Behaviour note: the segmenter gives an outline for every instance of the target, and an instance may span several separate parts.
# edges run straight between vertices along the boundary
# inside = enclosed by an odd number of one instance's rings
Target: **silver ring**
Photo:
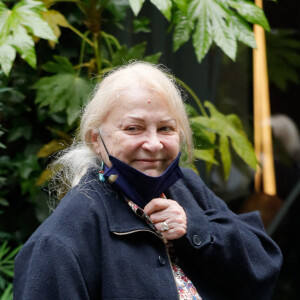
[[[170,229],[168,224],[164,221],[163,224],[161,231],[166,231]]]

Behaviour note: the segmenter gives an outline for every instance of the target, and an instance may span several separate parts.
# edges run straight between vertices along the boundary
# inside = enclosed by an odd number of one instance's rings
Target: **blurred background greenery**
[[[264,1],[265,15],[251,1],[237,0],[165,0],[161,1],[125,0],[50,0],[38,1],[28,0],[18,1],[0,1],[0,216],[0,300],[12,299],[13,260],[20,247],[38,226],[51,213],[48,207],[47,181],[51,175],[46,167],[51,160],[51,155],[71,144],[76,131],[80,109],[87,101],[90,93],[103,74],[114,67],[135,59],[164,64],[170,69],[185,92],[195,143],[195,164],[188,166],[197,170],[205,181],[234,211],[239,212],[244,202],[253,192],[253,176],[256,163],[251,142],[253,137],[252,78],[252,49],[256,43],[251,29],[253,23],[263,26],[267,31],[268,64],[270,81],[271,109],[274,114],[284,114],[300,126],[298,106],[300,71],[300,40],[299,36],[300,20],[300,4],[299,0]],[[273,236],[283,251],[285,261],[273,299],[300,299],[299,277],[296,273],[299,267],[299,201],[294,201],[293,205],[273,232]],[[288,154],[279,140],[274,145],[278,195],[284,202],[299,179],[299,162]]]

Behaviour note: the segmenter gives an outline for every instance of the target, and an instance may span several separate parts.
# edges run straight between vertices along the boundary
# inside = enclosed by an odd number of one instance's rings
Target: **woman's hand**
[[[187,228],[187,219],[186,214],[184,210],[176,201],[169,199],[159,198],[155,198],[148,203],[145,207],[144,210],[148,215],[153,223],[156,225],[157,229],[161,231],[164,237],[168,240],[178,239],[186,234]],[[169,229],[164,231],[164,221]]]

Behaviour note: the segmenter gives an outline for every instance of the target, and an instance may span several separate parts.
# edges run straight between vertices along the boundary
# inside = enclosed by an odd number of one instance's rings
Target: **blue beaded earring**
[[[104,172],[104,163],[102,160],[99,173],[99,179],[102,183],[103,182],[105,181]]]

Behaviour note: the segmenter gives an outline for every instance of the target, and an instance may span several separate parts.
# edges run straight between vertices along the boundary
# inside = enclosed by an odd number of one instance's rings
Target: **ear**
[[[95,151],[98,155],[102,152],[100,150],[101,146],[101,142],[99,141],[100,137],[99,138],[99,133],[96,132],[92,130],[91,133],[91,140]]]

